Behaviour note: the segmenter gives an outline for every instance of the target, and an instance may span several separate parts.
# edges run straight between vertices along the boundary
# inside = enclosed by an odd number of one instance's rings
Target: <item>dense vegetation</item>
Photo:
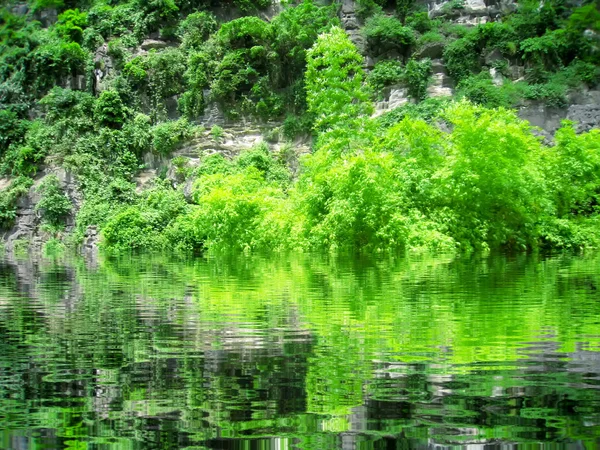
[[[600,243],[598,197],[600,190],[600,131],[577,135],[569,122],[557,132],[553,146],[544,145],[510,108],[523,99],[542,99],[551,105],[565,105],[568,90],[598,83],[600,13],[595,2],[578,6],[556,1],[534,6],[525,2],[502,20],[468,28],[448,23],[459,3],[431,18],[412,3],[397,2],[395,17],[376,2],[359,1],[367,50],[380,60],[367,76],[361,54],[339,26],[336,5],[318,6],[307,0],[266,21],[252,14],[269,5],[263,0],[234,0],[234,19],[220,24],[210,3],[184,1],[70,2],[37,0],[23,17],[3,8],[0,26],[0,174],[16,178],[0,195],[0,226],[9,227],[16,216],[16,200],[30,187],[40,166],[62,166],[75,174],[84,201],[77,213],[73,242],[80,242],[89,224],[101,228],[104,248],[116,251],[136,249],[199,252],[209,249],[359,249],[368,251],[403,249],[448,251],[496,248],[522,249],[595,247]],[[231,160],[218,155],[204,156],[199,167],[187,167],[185,159],[174,159],[178,182],[162,177],[152,188],[138,194],[133,179],[149,150],[168,157],[183,142],[205,134],[195,123],[209,101],[219,103],[231,119],[250,116],[258,120],[281,119],[287,140],[307,131],[314,136],[314,152],[303,159],[297,177],[288,170],[285,150],[275,155],[265,143]],[[443,59],[463,101],[426,99],[432,62],[419,56],[423,49],[444,41]],[[49,230],[60,230],[71,211],[70,200],[52,178],[36,188],[42,197],[38,208]],[[404,83],[415,102],[374,120],[372,102],[389,84]],[[142,52],[138,47],[146,37],[156,35],[170,45]],[[59,8],[55,24],[41,24],[49,7]],[[511,82],[509,67],[522,68],[525,80]],[[505,75],[502,85],[494,84],[489,69]],[[216,127],[210,136],[217,141],[222,132]],[[98,57],[98,47],[104,48],[109,59]],[[186,196],[180,186],[193,186]]]

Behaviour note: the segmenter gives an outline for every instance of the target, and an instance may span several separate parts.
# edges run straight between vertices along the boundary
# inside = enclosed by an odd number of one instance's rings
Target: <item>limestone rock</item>
[[[484,58],[485,65],[489,66],[498,61],[501,61],[505,59],[500,50],[498,49],[493,49],[493,50],[487,53]]]
[[[438,59],[442,57],[444,48],[445,46],[444,42],[435,42],[427,44],[422,48],[415,53],[416,58],[425,58]]]
[[[94,65],[95,89],[98,93],[105,89],[105,80],[110,77],[114,71],[115,63],[108,53],[108,44],[104,44],[96,50],[94,57]]]
[[[168,45],[165,41],[156,39],[147,39],[143,41],[141,45],[141,49],[145,51],[148,51],[152,49],[162,49],[167,47]]]
[[[29,11],[29,6],[25,3],[18,3],[13,5],[10,9],[11,13],[14,15],[21,16],[26,16]]]
[[[393,88],[390,90],[390,94],[388,102],[388,109],[392,110],[407,103],[409,101],[408,96],[408,88]]]
[[[576,128],[578,132],[586,132],[591,130],[600,128],[600,104],[590,104],[586,105],[571,105],[568,109],[566,118],[577,123]]]
[[[453,82],[448,76],[443,73],[434,73],[432,77],[432,83],[428,86],[427,91],[429,97],[442,97],[451,96],[453,93]]]

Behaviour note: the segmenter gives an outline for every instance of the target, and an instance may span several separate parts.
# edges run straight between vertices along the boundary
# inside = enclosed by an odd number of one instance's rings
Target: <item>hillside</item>
[[[32,2],[4,2],[0,20],[0,234],[10,252],[40,249],[50,252],[69,246],[94,252],[99,242],[107,251],[176,251],[190,254],[226,248],[241,250],[280,249],[460,251],[496,249],[594,249],[600,242],[598,203],[600,189],[600,7],[598,2],[493,2],[452,0],[444,2],[345,0],[340,3],[279,3],[266,0],[235,0],[222,3],[179,0],[81,1],[39,0]]]

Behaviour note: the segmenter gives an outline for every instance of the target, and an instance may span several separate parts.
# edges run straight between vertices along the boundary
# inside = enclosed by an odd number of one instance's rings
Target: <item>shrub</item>
[[[196,12],[187,16],[184,20],[180,22],[177,33],[182,42],[182,46],[187,49],[198,48],[202,46],[211,34],[217,30],[217,23],[214,17],[210,13],[202,12]]]
[[[263,45],[270,35],[270,29],[269,24],[257,17],[244,17],[230,21],[222,25],[217,34],[217,39],[223,47],[230,49],[249,49],[253,47]]]
[[[415,119],[421,119],[428,122],[434,122],[439,116],[441,112],[447,108],[450,101],[450,97],[435,97],[433,98],[428,98],[417,104],[411,103],[407,103],[383,115],[377,119],[377,123],[383,127],[387,128],[397,123],[401,122],[404,118],[409,117]]]
[[[471,34],[464,37],[453,41],[445,47],[443,55],[444,61],[449,74],[456,80],[459,81],[478,71],[480,67],[478,59],[479,53],[476,43]]]
[[[451,105],[444,115],[453,127],[444,167],[439,174],[441,204],[447,208],[439,210],[439,220],[447,220],[452,234],[463,246],[492,247],[504,246],[517,249],[537,246],[538,233],[537,225],[548,212],[549,203],[539,162],[541,151],[539,140],[532,134],[528,123],[518,119],[515,112],[501,108],[490,110],[464,102]]]
[[[262,143],[249,150],[242,152],[235,161],[236,166],[243,171],[251,167],[257,170],[264,178],[267,182],[274,182],[282,186],[286,186],[290,181],[290,174],[287,168],[274,158],[267,145]]]
[[[404,73],[404,78],[408,87],[408,92],[411,97],[417,101],[423,100],[427,94],[427,89],[431,75],[431,60],[426,59],[419,61],[412,59],[406,65]]]
[[[223,139],[224,133],[224,132],[223,128],[217,125],[213,125],[210,132],[212,138],[215,142],[219,142]]]
[[[430,19],[428,14],[425,10],[425,12],[421,12],[415,13],[411,15],[406,18],[406,26],[408,26],[423,34],[431,30],[432,30],[433,26],[438,24]]]
[[[464,97],[474,103],[493,108],[501,106],[506,107],[511,107],[516,99],[510,98],[505,90],[495,85],[494,84],[490,75],[488,72],[481,72],[480,74],[471,76],[461,81],[457,87],[457,93],[459,97]]]
[[[111,252],[122,252],[136,250],[161,250],[168,247],[168,243],[163,231],[187,210],[187,204],[182,193],[171,188],[168,182],[164,183],[158,183],[152,188],[144,192],[138,202],[112,217],[102,229],[102,246]]]
[[[126,118],[126,112],[125,107],[120,97],[119,93],[113,90],[102,91],[96,103],[94,114],[95,118],[103,125],[113,128],[121,128]]]
[[[264,181],[263,176],[253,167],[240,173],[229,175],[216,174],[201,177],[194,186],[194,200],[199,207],[194,209],[189,217],[182,218],[172,226],[168,233],[172,241],[181,235],[177,230],[183,227],[193,237],[193,248],[205,247],[215,250],[226,248],[241,250],[274,249],[282,245],[285,236],[290,235],[285,230],[286,220],[282,219],[284,208],[284,196],[280,189]]]
[[[436,31],[429,31],[420,36],[417,41],[417,45],[420,47],[433,43],[444,42],[446,39],[442,34]]]
[[[403,80],[404,72],[402,65],[399,61],[393,60],[379,61],[368,75],[367,80],[372,87],[375,93],[380,93],[386,87],[397,83]]]
[[[8,109],[0,109],[0,159],[2,157],[11,144],[17,144],[21,142],[27,130],[28,122],[18,118],[18,116],[15,112]]]
[[[51,225],[59,225],[70,212],[72,208],[72,204],[69,198],[64,194],[59,181],[56,175],[51,174],[46,176],[39,185],[36,190],[40,193],[40,199],[35,207],[36,211],[40,211],[44,220]]]
[[[396,51],[402,55],[406,55],[411,47],[415,42],[415,35],[413,30],[408,27],[404,27],[398,19],[381,15],[378,15],[367,20],[363,32],[369,48],[371,52],[377,55],[381,55],[392,51]]]
[[[63,39],[81,44],[83,41],[83,30],[87,25],[87,14],[78,10],[80,9],[69,9],[60,14],[54,29]]]
[[[189,122],[185,119],[178,119],[180,120],[166,122],[155,125],[151,130],[152,136],[152,146],[157,153],[164,155],[168,155],[183,142],[193,136],[193,130]]]
[[[548,177],[552,185],[558,217],[598,214],[600,210],[600,130],[592,130],[588,133],[576,134],[574,127],[571,122],[565,121],[562,126],[555,134],[556,145],[547,152],[548,164]]]

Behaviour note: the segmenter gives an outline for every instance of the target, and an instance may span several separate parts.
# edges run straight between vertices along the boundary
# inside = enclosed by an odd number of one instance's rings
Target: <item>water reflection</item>
[[[81,260],[5,260],[0,263],[0,448],[13,449],[201,449],[331,449],[482,448],[600,448],[600,305],[597,292],[600,280],[600,257],[493,257],[477,260],[434,258],[362,260],[295,255],[275,258],[235,257],[187,261],[145,258],[100,261],[92,267]]]

